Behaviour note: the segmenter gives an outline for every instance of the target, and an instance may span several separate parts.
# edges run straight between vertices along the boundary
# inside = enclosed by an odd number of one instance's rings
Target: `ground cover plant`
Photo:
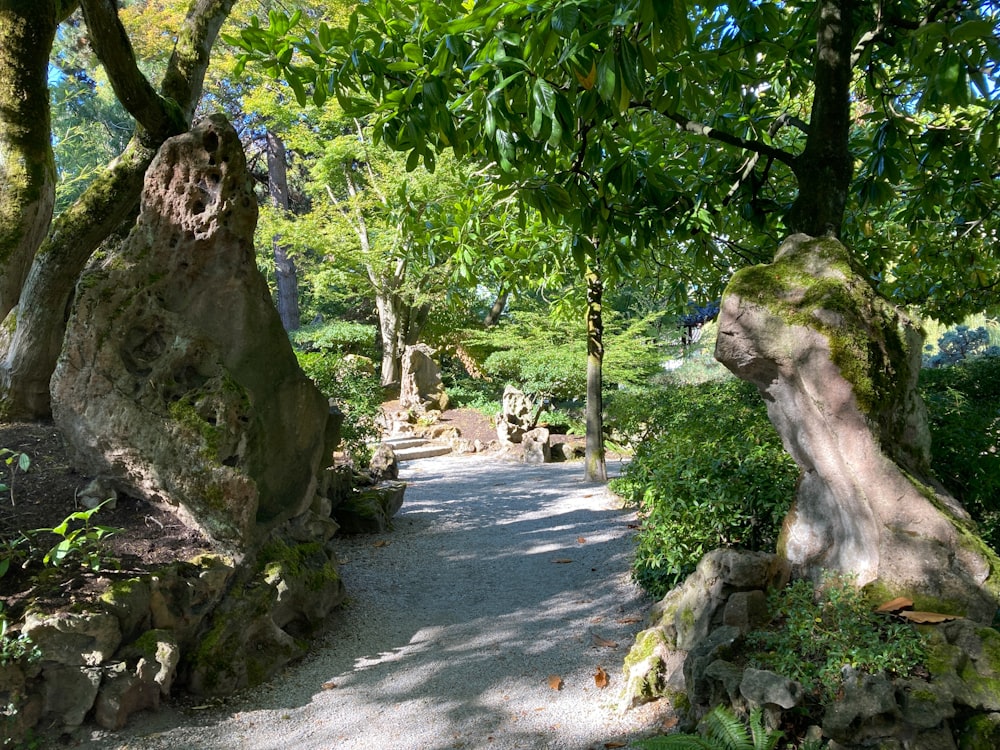
[[[925,639],[913,626],[874,611],[879,603],[871,601],[850,577],[826,576],[822,586],[816,590],[812,581],[798,579],[782,589],[770,591],[768,605],[773,618],[768,625],[749,634],[746,649],[749,663],[757,668],[772,670],[801,684],[813,706],[829,704],[837,698],[847,674],[884,674],[891,677],[904,677],[924,672],[927,653]]]

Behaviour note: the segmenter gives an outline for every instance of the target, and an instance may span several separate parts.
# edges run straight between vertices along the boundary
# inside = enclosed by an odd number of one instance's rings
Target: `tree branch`
[[[128,36],[118,17],[115,0],[81,0],[81,7],[91,38],[91,44],[107,74],[117,98],[147,133],[149,141],[159,143],[171,136],[185,131],[188,126],[177,103],[159,96],[139,68]]]
[[[746,139],[690,119],[674,112],[662,111],[662,114],[674,122],[683,130],[728,145],[769,157],[793,167],[795,166],[797,159],[795,155],[758,140]]]

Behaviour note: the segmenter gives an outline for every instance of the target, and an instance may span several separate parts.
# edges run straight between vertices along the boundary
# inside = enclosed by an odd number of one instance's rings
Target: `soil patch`
[[[105,505],[90,518],[90,524],[116,528],[116,532],[100,541],[98,570],[91,570],[82,560],[69,557],[58,567],[42,565],[41,559],[62,537],[43,530],[56,528],[72,514],[88,510],[78,501],[79,492],[93,479],[74,470],[62,437],[52,423],[0,423],[0,447],[29,456],[31,463],[27,473],[16,469],[16,459],[10,465],[0,464],[4,472],[2,482],[10,488],[0,493],[0,561],[9,557],[11,565],[0,578],[0,601],[7,616],[16,619],[28,602],[63,608],[74,602],[91,598],[105,588],[109,580],[132,577],[179,559],[189,559],[212,548],[200,534],[181,523],[168,507],[121,495],[115,506]],[[84,521],[74,520],[68,526],[68,531],[83,526]]]

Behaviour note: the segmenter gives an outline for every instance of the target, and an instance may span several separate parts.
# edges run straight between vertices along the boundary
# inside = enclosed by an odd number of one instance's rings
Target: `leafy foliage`
[[[14,480],[17,471],[27,472],[30,468],[31,463],[30,458],[26,453],[11,450],[7,448],[0,448],[0,460],[9,470],[9,480],[5,483],[0,480],[0,492],[9,492],[11,505],[15,505],[14,486]]]
[[[971,357],[949,366],[922,370],[920,382],[921,393],[927,406],[932,440],[933,469],[946,488],[959,499],[978,523],[984,538],[996,549],[1000,549],[1000,357],[994,356]]]
[[[109,501],[106,500],[93,508],[72,513],[54,527],[37,529],[31,532],[31,537],[36,538],[41,534],[58,536],[58,541],[42,557],[43,564],[59,568],[68,560],[78,562],[93,571],[99,571],[106,560],[100,542],[107,537],[118,532],[117,528],[92,524],[92,518]]]
[[[305,374],[313,380],[322,393],[340,409],[344,416],[341,428],[341,439],[344,452],[357,467],[367,466],[372,454],[369,444],[381,437],[381,428],[378,421],[381,414],[382,390],[379,380],[370,363],[363,359],[330,351],[320,352],[307,352],[297,351],[296,355]]]
[[[511,383],[528,393],[563,401],[581,398],[586,392],[586,332],[581,320],[567,321],[541,312],[521,311],[500,325],[471,337],[468,347],[490,352],[484,358],[483,369],[491,378],[503,383]],[[606,387],[643,385],[657,368],[660,355],[646,320],[627,321],[607,311],[604,335],[606,346],[603,375]]]
[[[925,365],[931,367],[938,367],[957,363],[971,356],[986,354],[995,355],[1000,354],[1000,348],[991,345],[991,337],[989,332],[983,325],[973,329],[966,325],[958,325],[944,333],[939,339],[937,345],[937,353],[929,357],[925,357]]]
[[[793,496],[798,471],[767,418],[756,388],[739,380],[729,379],[695,386],[674,386],[618,395],[619,429],[644,435],[634,458],[611,487],[628,502],[638,505],[642,518],[634,571],[637,580],[656,597],[663,594],[692,571],[705,552],[724,545],[757,550],[774,548],[783,518]]]
[[[712,709],[702,720],[703,734],[699,735],[681,733],[641,740],[633,743],[632,747],[642,750],[774,750],[783,735],[781,731],[770,730],[765,727],[762,716],[762,711],[759,707],[751,711],[748,721],[749,727],[728,708],[720,705]]]
[[[335,351],[343,354],[352,353],[369,357],[375,350],[375,331],[373,327],[365,324],[341,320],[332,320],[312,325],[304,326],[291,333],[292,342],[296,347],[308,351]]]
[[[926,646],[922,636],[913,626],[873,612],[874,606],[849,578],[827,576],[817,592],[811,580],[798,580],[769,594],[769,612],[776,613],[769,627],[748,634],[749,661],[757,667],[774,671],[798,682],[823,705],[833,702],[843,683],[845,667],[852,671],[868,674],[886,673],[893,676],[908,676],[927,661]]]

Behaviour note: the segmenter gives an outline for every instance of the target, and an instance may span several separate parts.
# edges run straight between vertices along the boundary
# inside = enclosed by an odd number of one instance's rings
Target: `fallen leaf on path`
[[[588,493],[583,495],[584,498],[588,498],[593,497],[593,493]]]
[[[904,597],[898,597],[880,605],[875,611],[878,613],[895,613],[912,607],[914,603],[911,599]]]
[[[959,619],[956,615],[952,615],[939,613],[918,611],[899,611],[897,615],[912,622],[922,624],[935,624]]]
[[[550,562],[558,564],[564,564],[571,563],[574,561],[568,558],[556,558]]]
[[[627,747],[627,743],[618,741],[612,741],[604,743],[603,747],[609,750],[614,749]]]
[[[337,687],[336,683],[332,681],[327,681],[322,684],[321,687],[324,690],[329,690]]]
[[[557,675],[550,675],[548,678],[548,686],[553,690],[557,691],[562,689],[563,685],[563,681],[561,677]]]
[[[391,543],[387,540],[379,540],[373,543],[373,547],[379,548],[388,546]]]
[[[581,536],[577,538],[577,542],[580,544],[582,544],[586,543],[586,538]]]
[[[609,683],[609,677],[606,671],[602,667],[598,666],[594,678],[595,684],[597,687],[602,689],[607,687]]]
[[[618,644],[595,633],[592,633],[592,644],[594,647],[613,648],[617,648]]]
[[[629,624],[636,623],[642,621],[642,618],[637,616],[627,616],[629,617],[617,618],[615,621],[616,623],[621,624]]]

